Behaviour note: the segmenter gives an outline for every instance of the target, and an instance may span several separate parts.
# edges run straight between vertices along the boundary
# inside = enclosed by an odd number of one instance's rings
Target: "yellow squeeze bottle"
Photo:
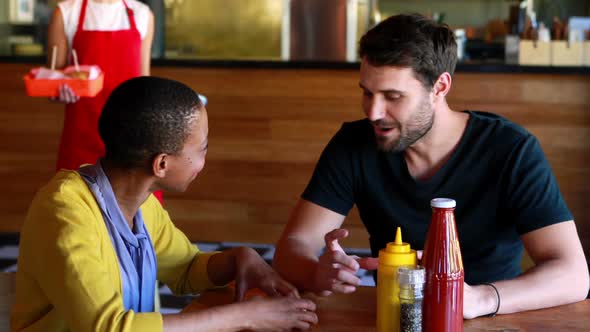
[[[399,287],[397,279],[397,271],[400,266],[415,266],[417,263],[416,251],[410,248],[410,244],[402,242],[401,230],[398,226],[396,233],[395,241],[387,244],[386,248],[380,250],[378,260],[377,295],[377,332],[398,332],[400,329],[400,314]]]

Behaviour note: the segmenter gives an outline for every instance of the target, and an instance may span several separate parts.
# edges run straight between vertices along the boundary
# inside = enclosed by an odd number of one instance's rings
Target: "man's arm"
[[[273,264],[276,270],[286,279],[302,290],[308,290],[324,295],[328,295],[332,292],[351,293],[359,285],[360,279],[354,275],[359,270],[359,264],[353,257],[346,255],[338,243],[338,239],[348,236],[348,231],[339,228],[343,223],[345,216],[300,198],[280,239],[277,244]],[[325,245],[327,250],[319,259],[318,254]],[[341,268],[336,268],[333,264],[339,264]]]
[[[513,149],[507,160],[506,186],[505,205],[514,221],[526,249],[536,266],[515,279],[493,283],[497,287],[500,299],[499,313],[507,313],[556,306],[581,300],[587,295],[589,284],[588,268],[573,219],[561,195],[555,177],[538,141],[534,136],[529,135],[513,143]],[[466,287],[465,298],[466,302],[464,316],[469,319],[469,314],[476,315],[488,314],[495,311],[497,306],[497,295],[491,286],[478,286],[474,288]],[[471,296],[477,292],[480,296]]]
[[[527,251],[536,265],[525,273],[515,279],[495,282],[500,298],[500,305],[498,313],[504,314],[537,309],[566,304],[582,300],[587,296],[589,285],[589,277],[587,264],[574,222],[570,220],[538,229],[522,235],[522,240]],[[485,285],[466,286],[465,295],[465,318],[472,318],[494,312],[497,306],[497,296],[492,287]]]

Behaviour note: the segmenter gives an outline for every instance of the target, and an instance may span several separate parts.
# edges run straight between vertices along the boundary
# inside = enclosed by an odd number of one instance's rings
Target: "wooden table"
[[[464,321],[464,332],[483,331],[505,332],[570,331],[590,331],[590,299],[578,303],[547,309],[498,316],[491,318],[481,318]],[[319,324],[313,327],[312,332],[337,332],[348,331],[353,332],[357,331],[370,332],[375,331],[376,287],[360,287],[355,293],[346,295],[338,294],[327,297],[306,296],[315,301],[318,307],[317,313],[319,320]],[[221,289],[207,292],[194,299],[183,311],[193,311],[217,305],[230,303],[233,295],[233,289]]]

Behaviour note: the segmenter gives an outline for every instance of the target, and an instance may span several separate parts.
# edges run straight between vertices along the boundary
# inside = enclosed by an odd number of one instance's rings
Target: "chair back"
[[[0,272],[0,332],[5,331],[10,331],[10,315],[11,309],[14,299],[16,287],[16,272]]]

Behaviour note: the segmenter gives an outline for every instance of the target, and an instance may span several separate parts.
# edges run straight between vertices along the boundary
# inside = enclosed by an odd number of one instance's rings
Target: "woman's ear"
[[[153,175],[159,178],[164,178],[169,167],[169,155],[164,153],[162,153],[155,156],[152,161],[152,169]]]

